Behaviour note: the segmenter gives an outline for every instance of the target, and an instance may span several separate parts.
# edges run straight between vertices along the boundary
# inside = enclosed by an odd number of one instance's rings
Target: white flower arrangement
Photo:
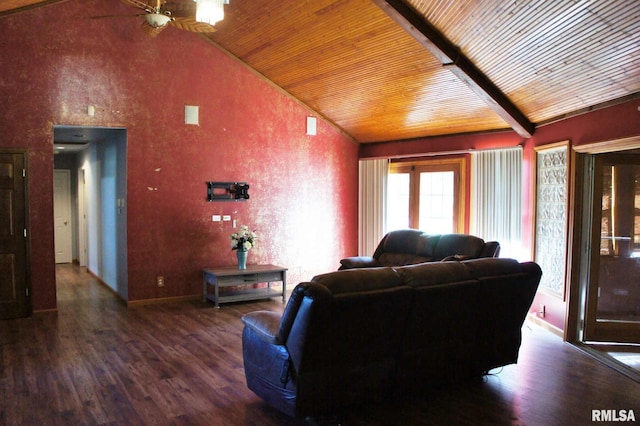
[[[257,234],[253,231],[246,225],[241,225],[239,232],[231,234],[231,249],[234,250],[247,251],[254,247],[257,239]]]

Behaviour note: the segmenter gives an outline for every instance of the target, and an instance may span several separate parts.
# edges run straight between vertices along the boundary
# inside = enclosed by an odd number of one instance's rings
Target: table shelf
[[[247,265],[247,269],[239,269],[235,267],[207,268],[202,270],[203,274],[203,301],[213,301],[217,309],[221,303],[257,300],[279,297],[285,302],[286,288],[286,268],[274,265]],[[256,287],[256,284],[266,283],[268,287]],[[273,282],[281,282],[281,284],[274,287]],[[208,291],[213,287],[213,294]]]

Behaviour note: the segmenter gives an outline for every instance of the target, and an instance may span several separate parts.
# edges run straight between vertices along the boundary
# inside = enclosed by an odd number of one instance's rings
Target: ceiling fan
[[[196,20],[197,5],[195,1],[191,0],[178,0],[174,1],[158,0],[150,0],[146,1],[136,0],[122,0],[123,3],[144,10],[143,30],[153,38],[170,24],[175,27],[184,30],[193,32],[206,33],[216,32],[216,30],[213,24]],[[217,2],[223,4],[228,4],[228,0],[218,0]]]

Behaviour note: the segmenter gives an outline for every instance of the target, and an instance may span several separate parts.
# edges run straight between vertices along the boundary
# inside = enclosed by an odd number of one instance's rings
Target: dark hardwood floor
[[[636,375],[640,378],[640,345],[625,345],[619,344],[617,345],[611,344],[605,345],[596,345],[596,349],[606,354],[615,360],[635,371]]]
[[[241,348],[242,314],[259,309],[281,311],[284,304],[276,299],[263,302],[226,305],[218,310],[202,302],[186,302],[128,308],[77,266],[66,265],[57,267],[58,293],[58,313],[39,313],[28,319],[0,321],[0,425],[278,425],[301,424],[383,425],[450,425],[454,424],[535,425],[582,425],[591,423],[592,409],[631,410],[640,419],[640,384],[606,366],[547,331],[530,324],[525,324],[519,363],[496,370],[482,380],[438,390],[410,399],[354,408],[323,419],[294,421],[269,408],[245,386]]]

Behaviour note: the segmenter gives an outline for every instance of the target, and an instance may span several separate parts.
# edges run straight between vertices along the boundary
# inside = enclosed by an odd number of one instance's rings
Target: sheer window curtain
[[[471,219],[470,232],[488,241],[494,240],[499,242],[501,246],[500,257],[507,257],[522,260],[529,256],[522,245],[522,147],[501,149],[473,152],[471,156],[472,177],[471,190]]]
[[[358,254],[361,256],[371,256],[385,233],[387,188],[387,181],[389,166],[389,161],[385,159],[359,160],[359,234]]]

